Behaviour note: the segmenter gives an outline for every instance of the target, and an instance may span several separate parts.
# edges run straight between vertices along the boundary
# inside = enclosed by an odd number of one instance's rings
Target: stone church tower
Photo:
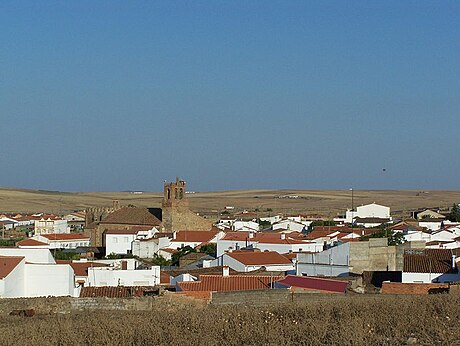
[[[185,197],[186,187],[186,182],[176,177],[176,182],[164,183],[164,195],[162,204],[162,208],[166,208],[173,207],[177,208],[180,207],[188,207],[188,202]]]
[[[164,193],[162,205],[162,225],[165,232],[179,231],[186,230],[190,231],[199,230],[211,230],[212,226],[212,222],[201,217],[189,210],[188,202],[186,196],[186,182],[177,177],[175,182],[165,183],[164,186]]]

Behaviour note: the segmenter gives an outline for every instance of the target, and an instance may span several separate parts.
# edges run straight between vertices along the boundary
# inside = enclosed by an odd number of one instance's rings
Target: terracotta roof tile
[[[184,291],[208,291],[217,292],[240,291],[247,290],[268,289],[275,281],[281,277],[264,276],[234,275],[229,276],[211,275],[200,275],[200,281],[188,282],[181,282],[177,283],[178,289]]]
[[[266,265],[283,264],[288,265],[293,263],[289,259],[275,251],[262,251],[264,252],[256,251],[233,251],[225,253],[232,258],[245,265]]]
[[[89,237],[79,233],[66,233],[62,234],[42,234],[41,236],[46,238],[50,240],[51,241],[62,241],[81,240],[87,240],[91,239]]]
[[[154,290],[154,287],[139,287],[117,286],[114,287],[110,286],[105,286],[103,287],[83,287],[80,293],[80,298],[100,297],[117,298],[140,297],[144,295],[144,292]]]
[[[0,256],[0,279],[2,279],[9,275],[16,267],[25,257],[17,256]]]
[[[107,267],[108,265],[106,264],[94,262],[74,262],[70,260],[56,260],[57,265],[58,264],[69,264],[73,269],[76,276],[88,276],[88,268],[93,267]]]
[[[320,278],[289,275],[276,283],[278,283],[288,287],[300,288],[310,290],[315,290],[324,292],[328,292],[345,293],[346,289],[348,285],[348,282],[344,281],[335,280]]]
[[[422,273],[438,273],[457,272],[457,268],[452,268],[452,251],[449,249],[426,249],[422,250],[407,250],[404,254],[403,272]]]
[[[158,226],[161,224],[161,220],[159,218],[159,213],[158,208],[146,208],[128,207],[124,207],[110,214],[106,219],[101,222],[101,224],[120,224],[141,225]]]
[[[46,246],[50,244],[43,242],[34,239],[30,239],[29,237],[29,239],[25,239],[20,241],[16,243],[16,246]]]
[[[218,233],[219,232],[211,231],[180,231],[176,233],[176,237],[175,239],[171,239],[171,242],[208,242],[214,238]]]

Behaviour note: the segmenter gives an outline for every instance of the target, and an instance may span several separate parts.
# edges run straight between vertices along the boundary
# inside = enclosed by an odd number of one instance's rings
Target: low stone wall
[[[424,295],[432,293],[436,293],[449,292],[449,284],[425,283],[409,283],[387,282],[383,282],[382,287],[381,294],[394,294],[417,295]]]
[[[26,298],[4,299],[0,299],[0,314],[6,314],[14,310],[34,309],[36,313],[40,314],[63,313],[67,313],[71,311],[86,310],[132,310],[143,311],[152,309],[155,299],[151,297],[133,298],[78,298],[62,297],[46,298]]]
[[[346,298],[346,294],[331,294],[314,291],[293,292],[286,289],[275,289],[271,290],[259,290],[247,291],[225,292],[213,292],[211,296],[211,304],[219,305],[230,304],[264,305],[284,303],[304,303],[320,300],[333,298]]]

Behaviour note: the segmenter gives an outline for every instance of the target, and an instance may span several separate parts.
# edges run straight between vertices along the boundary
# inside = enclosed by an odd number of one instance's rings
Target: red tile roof
[[[349,282],[344,281],[334,280],[321,278],[289,275],[284,278],[276,282],[288,287],[300,288],[310,290],[316,290],[326,292],[346,293],[345,292]]]
[[[420,273],[440,273],[457,272],[457,268],[452,268],[452,251],[449,249],[425,249],[423,250],[405,250],[403,262],[403,272]]]
[[[43,242],[34,239],[30,239],[29,237],[29,239],[25,239],[20,241],[16,243],[16,246],[46,246],[50,244]]]
[[[289,234],[282,234],[286,239],[281,239],[282,235],[281,233],[275,232],[260,232],[254,233],[252,238],[249,237],[250,232],[242,231],[238,232],[227,232],[221,240],[242,241],[249,241],[262,243],[285,244],[304,244],[304,241],[299,240],[297,233],[294,239],[289,237]]]
[[[0,256],[0,279],[3,279],[9,275],[16,267],[25,257],[17,256]]]
[[[118,286],[114,287],[110,286],[105,286],[103,287],[83,287],[80,293],[80,298],[100,297],[117,298],[140,297],[144,296],[144,292],[154,290],[154,287],[138,287]]]
[[[282,277],[262,276],[236,275],[227,276],[215,275],[200,275],[200,281],[188,282],[180,282],[176,284],[179,291],[210,291],[215,292],[238,291],[248,290],[267,289],[278,279]]]
[[[161,222],[155,215],[150,212],[148,208],[124,207],[110,214],[106,219],[101,222],[101,224],[122,224],[139,225],[160,226]]]
[[[57,265],[58,264],[69,264],[73,269],[76,276],[88,276],[88,268],[93,267],[107,267],[108,265],[106,264],[94,262],[74,262],[70,260],[56,260]]]
[[[176,237],[175,239],[171,239],[171,242],[208,242],[214,238],[214,237],[219,233],[215,231],[180,231],[176,233]]]
[[[272,265],[279,264],[288,265],[293,263],[289,259],[275,251],[262,251],[264,252],[256,251],[233,251],[225,253],[230,257],[245,265]]]
[[[79,233],[66,233],[62,234],[42,234],[41,236],[46,238],[50,240],[51,241],[63,241],[82,240],[87,240],[91,239],[89,237]]]

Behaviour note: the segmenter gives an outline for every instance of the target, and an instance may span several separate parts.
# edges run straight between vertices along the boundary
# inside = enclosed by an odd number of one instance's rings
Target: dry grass
[[[307,305],[281,305],[264,308],[233,306],[213,306],[191,309],[189,305],[173,306],[158,302],[152,312],[92,311],[53,315],[39,315],[29,318],[6,316],[0,316],[0,344],[5,345],[138,345],[322,345],[404,345],[416,339],[416,345],[459,345],[460,297],[450,295],[410,297],[376,296],[374,300],[357,296],[346,299],[332,299],[325,301],[313,301]]]
[[[217,217],[217,210],[222,210],[226,206],[234,206],[236,210],[261,210],[260,215],[265,215],[268,208],[272,209],[272,214],[277,212],[290,213],[318,213],[330,217],[351,207],[351,195],[349,190],[246,190],[240,191],[204,192],[187,195],[191,209],[205,215]],[[162,193],[150,193],[136,194],[125,192],[111,192],[71,193],[29,190],[0,189],[0,212],[36,212],[41,211],[59,214],[94,206],[110,206],[114,199],[120,200],[123,205],[132,204],[141,207],[157,207],[161,206]],[[404,191],[396,190],[374,191],[361,191],[354,191],[354,206],[375,202],[389,206],[397,214],[406,213],[412,209],[419,208],[451,206],[455,202],[460,202],[460,191]],[[298,199],[276,198],[281,195],[299,195]]]

